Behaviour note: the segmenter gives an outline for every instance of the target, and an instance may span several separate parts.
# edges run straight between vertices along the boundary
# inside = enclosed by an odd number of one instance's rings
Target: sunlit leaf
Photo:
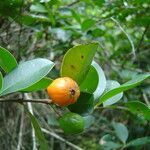
[[[76,46],[68,50],[68,51],[65,55],[62,63],[61,70],[61,76],[67,76],[73,78],[78,84],[82,84],[81,83],[87,74],[90,68],[90,66],[92,62],[94,56],[98,47],[98,44],[96,43],[90,43],[92,44],[88,44],[80,45]]]

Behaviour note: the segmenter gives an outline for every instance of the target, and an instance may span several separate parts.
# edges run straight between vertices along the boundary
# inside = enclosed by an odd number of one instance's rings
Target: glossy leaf
[[[96,70],[93,66],[91,66],[89,71],[85,78],[81,84],[80,87],[80,91],[85,92],[91,93],[91,94],[95,91],[98,84],[99,79],[98,78],[98,74]]]
[[[51,83],[53,80],[49,78],[45,77],[43,78],[39,81],[31,86],[20,91],[28,92],[35,91],[37,91],[42,90],[47,88],[50,83],[51,85]]]
[[[1,66],[3,70],[7,73],[14,69],[17,65],[17,62],[13,55],[7,50],[4,48],[0,46],[0,68]]]
[[[109,106],[117,102],[122,98],[123,94],[122,92],[106,100],[103,104],[104,108],[106,106]],[[116,81],[112,80],[108,80],[106,84],[106,88],[104,94],[109,91],[120,86],[120,84]]]
[[[101,95],[104,91],[106,86],[106,79],[103,71],[99,65],[94,61],[93,61],[90,69],[84,80],[80,86],[80,90],[86,92],[90,93],[92,94],[93,92],[95,102]]]
[[[96,100],[101,96],[104,91],[106,87],[106,80],[105,75],[102,69],[97,63],[93,61],[92,64],[92,65],[96,70],[98,74],[98,82],[97,87],[93,94],[94,96],[94,100]],[[93,78],[94,80],[96,79],[94,78]]]
[[[112,136],[113,135],[107,134],[105,135],[101,138],[99,142],[103,149],[106,150],[114,150],[120,148],[122,145],[118,143],[115,143],[113,140],[114,137]]]
[[[73,79],[80,85],[80,84],[83,80],[87,74],[90,68],[90,66],[92,62],[94,56],[98,47],[98,44],[96,43],[90,43],[92,44],[79,45],[72,48],[65,54],[62,64],[61,69],[61,76],[67,76],[72,78]]]
[[[88,115],[90,116],[85,116],[83,117],[84,121],[84,129],[87,129],[88,128],[94,123],[95,119],[92,115]]]
[[[0,91],[3,86],[3,77],[1,71],[0,74]]]
[[[20,91],[33,85],[42,79],[43,77],[47,75],[54,65],[54,63],[46,59],[38,58],[33,60],[27,61],[18,65],[18,67],[17,67],[12,71],[4,77],[4,82],[2,90],[0,94],[0,95],[4,95],[18,91]]]
[[[34,128],[36,137],[37,137],[38,141],[40,145],[40,150],[48,150],[49,148],[46,140],[42,131],[41,132],[41,128],[39,124],[38,123],[37,119],[29,112],[28,111],[28,115]]]
[[[129,109],[130,111],[139,115],[139,114],[143,116],[145,119],[150,120],[150,108],[147,108],[149,107],[145,104],[139,101],[132,101],[127,103],[126,104],[126,105]]]
[[[150,136],[146,136],[148,137],[144,137],[136,139],[133,140],[128,143],[127,144],[125,147],[135,146],[139,146],[147,144],[150,144]]]
[[[128,137],[128,131],[126,127],[127,126],[123,126],[125,125],[121,123],[117,123],[113,122],[113,126],[115,130],[115,132],[118,138],[124,143],[126,143],[126,141]]]
[[[83,93],[83,91],[80,95],[80,96],[76,103],[73,104],[68,106],[69,110],[72,112],[80,114],[84,116],[91,114],[93,111],[93,101],[94,103],[93,95],[88,93]]]
[[[122,92],[133,88],[139,85],[146,79],[150,77],[150,74],[142,74],[138,75],[133,79],[125,83],[120,86],[109,91],[104,94],[100,97],[99,102],[95,105],[97,106],[101,104],[107,100],[108,99]]]

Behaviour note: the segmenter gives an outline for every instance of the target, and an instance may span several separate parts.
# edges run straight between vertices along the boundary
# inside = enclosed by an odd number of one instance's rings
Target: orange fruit
[[[53,102],[54,103],[60,106],[67,106],[76,102],[80,94],[80,90],[78,84],[72,79],[68,77],[61,77],[56,79],[47,87],[47,91],[49,96]]]

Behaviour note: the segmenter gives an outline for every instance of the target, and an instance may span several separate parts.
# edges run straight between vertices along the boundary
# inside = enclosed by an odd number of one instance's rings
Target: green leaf
[[[100,8],[105,2],[105,0],[94,0],[93,3],[94,1],[95,5],[99,6]]]
[[[99,144],[100,142],[100,144],[104,150],[114,150],[119,148],[123,145],[114,142],[113,139],[114,141],[114,137],[112,136],[113,135],[107,134],[105,135],[101,138]]]
[[[141,74],[139,75],[138,75],[133,79],[116,88],[113,89],[107,92],[100,97],[99,102],[95,105],[97,106],[101,104],[107,100],[108,99],[122,92],[133,88],[139,85],[146,79],[150,77],[150,74]]]
[[[35,91],[37,91],[42,90],[47,88],[53,80],[49,78],[45,77],[43,78],[39,81],[31,86],[20,91],[28,92]]]
[[[45,15],[40,15],[28,14],[28,16],[29,16],[35,20],[35,21],[42,22],[50,22],[50,19]]]
[[[33,60],[27,61],[18,65],[18,67],[17,67],[12,71],[4,77],[4,82],[3,87],[0,94],[1,96],[4,95],[18,91],[20,91],[33,85],[39,81],[45,76],[47,75],[54,65],[54,63],[46,59],[38,58]]]
[[[107,142],[102,145],[103,149],[104,150],[115,150],[119,149],[122,145],[118,143],[116,143],[112,141],[109,141]]]
[[[115,132],[118,138],[125,144],[128,137],[128,131],[126,127],[125,128],[124,124],[120,123],[117,123],[113,122],[113,126],[115,130]]]
[[[92,65],[96,70],[98,74],[98,82],[97,87],[93,94],[94,96],[94,100],[96,100],[101,96],[104,91],[106,87],[106,80],[105,75],[101,67],[94,61],[93,60]],[[94,78],[93,78],[94,80],[96,79]],[[92,79],[91,81],[93,81]]]
[[[98,28],[94,29],[93,29],[91,34],[93,35],[91,36],[98,38],[96,37],[100,37],[104,35],[104,31]]]
[[[38,3],[36,4],[31,5],[30,9],[33,13],[34,12],[47,13],[47,11],[45,7],[46,6],[41,5],[43,4]]]
[[[150,143],[150,136],[146,137],[144,137],[133,140],[126,144],[125,149],[127,147],[134,146],[138,146],[148,144]]]
[[[91,114],[93,111],[93,101],[94,103],[93,95],[88,93],[84,93],[82,92],[81,91],[80,96],[76,103],[73,104],[68,106],[68,109],[72,112],[80,114],[84,116]]]
[[[0,92],[3,86],[3,77],[1,71],[0,74]]]
[[[104,91],[106,86],[106,79],[103,71],[99,65],[94,61],[93,61],[90,69],[83,82],[82,82],[80,86],[80,90],[84,92],[90,93],[92,94],[93,92],[95,102],[101,95]]]
[[[84,121],[84,129],[87,129],[88,128],[94,123],[95,119],[92,115],[88,115],[90,116],[85,116],[83,117]]]
[[[19,23],[23,24],[28,26],[34,24],[36,21],[35,17],[34,19],[30,14],[22,14],[22,16],[18,17],[17,20]]]
[[[96,70],[93,66],[91,66],[89,71],[85,78],[81,84],[80,87],[80,91],[85,92],[91,93],[91,94],[96,90],[98,83],[99,79],[98,78],[98,74]]]
[[[40,145],[40,150],[48,150],[49,148],[46,140],[42,131],[41,130],[40,125],[39,125],[37,120],[28,110],[28,115],[30,118],[30,119],[35,131],[35,134],[37,138]]]
[[[17,65],[17,62],[13,55],[7,50],[4,48],[0,46],[0,68],[1,66],[3,70],[7,73],[14,69]]]
[[[71,11],[72,15],[73,18],[79,23],[81,23],[80,15],[77,13],[75,13],[77,12],[72,9]]]
[[[95,20],[91,19],[87,19],[83,21],[81,25],[82,31],[86,31],[92,27],[92,25],[93,27],[96,22]]]
[[[148,106],[143,103],[139,101],[130,101],[132,102],[127,102],[125,105],[128,107],[131,112],[142,115],[145,119],[150,120],[150,108],[148,108]]]
[[[122,92],[106,100],[103,104],[104,108],[106,106],[109,106],[117,102],[122,98],[123,94]],[[108,80],[106,84],[106,88],[104,94],[109,91],[120,86],[120,84],[116,81],[112,80]]]
[[[38,15],[34,14],[26,14],[28,13],[24,14],[20,17],[17,18],[17,21],[26,25],[31,25],[35,23],[40,22],[45,23],[50,22],[50,20],[46,15],[42,15],[36,14]]]
[[[80,84],[83,80],[87,74],[90,68],[90,66],[92,62],[94,56],[98,47],[98,43],[90,43],[92,44],[79,45],[72,48],[65,54],[62,64],[61,69],[61,76],[67,76],[72,78],[73,79],[80,85]]]

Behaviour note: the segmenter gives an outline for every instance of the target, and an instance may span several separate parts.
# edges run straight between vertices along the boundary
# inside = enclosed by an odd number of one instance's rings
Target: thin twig
[[[32,125],[32,134],[33,146],[33,150],[37,150],[36,144],[36,140],[35,131]],[[27,102],[28,109],[31,114],[34,115],[33,112],[32,104],[29,102],[28,104]],[[30,98],[29,94],[25,93],[24,95],[26,99],[30,99]]]
[[[137,51],[138,52],[144,39],[144,37],[149,28],[149,23],[145,28],[145,29],[142,35],[138,45],[137,48],[136,52]]]
[[[17,150],[20,150],[22,145],[22,141],[23,129],[24,113],[24,109],[22,108],[21,116],[20,127],[19,132],[18,141]]]
[[[43,128],[42,127],[42,131],[47,134],[48,134],[53,137],[65,143],[73,148],[77,150],[83,150],[83,149],[68,141],[61,137],[57,134],[53,132],[51,132]]]
[[[67,5],[67,7],[70,7],[78,3],[79,2],[81,1],[79,0],[77,0]]]
[[[118,109],[122,110],[131,111],[127,108],[122,106],[108,106],[104,107],[96,107],[96,109]]]
[[[35,103],[39,103],[48,104],[48,105],[52,103],[53,102],[49,99],[31,99],[33,98],[27,99],[20,99],[22,98],[16,99],[12,98],[10,99],[0,98],[0,102],[15,102],[22,103],[26,102],[24,103],[28,102]]]
[[[50,105],[50,106],[59,117],[62,117],[61,113],[58,112],[60,111],[57,111],[53,105]]]
[[[131,39],[129,35],[123,28],[117,20],[112,17],[111,16],[111,20],[112,20],[118,25],[121,30],[127,37],[130,43],[132,48],[132,52],[135,60],[136,57],[135,50],[135,48],[133,42]]]

